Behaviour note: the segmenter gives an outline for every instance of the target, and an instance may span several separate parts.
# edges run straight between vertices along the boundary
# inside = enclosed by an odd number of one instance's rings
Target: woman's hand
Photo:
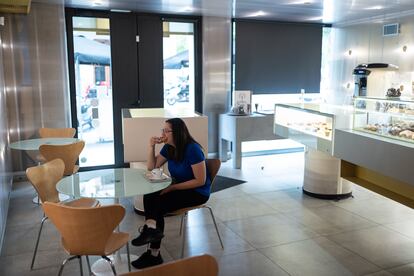
[[[154,136],[150,138],[150,146],[152,147],[156,145],[156,144],[160,144],[164,142],[163,141],[162,137],[160,137]]]
[[[174,185],[171,185],[161,191],[160,195],[161,195],[174,191],[175,189]]]

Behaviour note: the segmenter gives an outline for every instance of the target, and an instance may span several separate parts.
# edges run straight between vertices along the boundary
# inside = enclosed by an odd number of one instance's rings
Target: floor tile
[[[338,206],[365,218],[377,223],[382,224],[390,223],[399,222],[407,220],[414,220],[414,210],[410,208],[388,199],[378,198],[370,199],[357,201],[351,200],[341,201],[333,203]]]
[[[257,251],[250,251],[241,253],[223,256],[219,259],[219,275],[226,276],[254,276],[258,275],[265,276],[288,276],[289,274],[284,271],[278,266],[262,254]]]
[[[224,225],[220,223],[218,227],[224,246],[222,250],[214,225],[208,225],[189,227],[186,230],[185,249],[184,256],[191,256],[206,253],[219,257],[223,255],[231,254],[253,250],[255,249],[248,243]],[[176,229],[165,231],[165,236],[162,243],[174,259],[180,258],[182,245],[182,237]]]
[[[246,196],[237,197],[233,198],[219,199],[213,199],[209,201],[209,203],[216,215],[220,220],[225,221],[239,219],[268,214],[276,213],[276,211],[267,205],[259,202],[254,198],[250,196],[246,195]]]
[[[332,206],[329,201],[313,198],[303,194],[301,189],[294,188],[281,191],[261,193],[257,193],[252,196],[261,202],[265,203],[274,209],[280,212],[284,212],[297,209],[302,209],[305,207],[309,207]]]
[[[283,214],[290,217],[321,235],[328,235],[348,231],[372,227],[378,225],[375,223],[346,210],[335,206],[331,204],[325,206],[314,208],[306,208],[283,212]]]
[[[399,222],[388,224],[384,224],[384,226],[395,231],[400,233],[414,240],[414,220],[408,220],[406,221]]]
[[[327,236],[329,239],[352,251],[384,269],[391,268],[409,263],[414,262],[414,241],[396,232],[381,226],[377,226],[371,228],[353,231],[330,236]]]
[[[410,263],[412,264],[409,264],[398,267],[391,269],[390,269],[387,271],[393,275],[398,276],[410,276],[414,275],[414,263]]]
[[[284,216],[278,214],[274,215],[268,215],[239,220],[230,221],[225,223],[229,228],[256,248],[262,248],[291,242],[295,241],[308,239],[317,236],[317,234],[304,226],[290,220]]]
[[[347,250],[323,237],[297,242],[264,249],[259,250],[291,275],[321,276],[358,275],[363,275],[369,273],[375,272],[380,270],[380,268],[348,250]]]

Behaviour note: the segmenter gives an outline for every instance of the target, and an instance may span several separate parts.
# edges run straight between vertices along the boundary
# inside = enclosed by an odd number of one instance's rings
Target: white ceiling
[[[249,18],[253,19],[298,22],[307,22],[340,24],[367,19],[379,19],[389,17],[393,18],[404,15],[414,13],[414,0],[298,0],[33,0],[33,2],[52,3],[63,3],[68,7],[109,10],[110,9],[118,9],[145,12],[171,14],[194,15],[219,16],[238,18]]]

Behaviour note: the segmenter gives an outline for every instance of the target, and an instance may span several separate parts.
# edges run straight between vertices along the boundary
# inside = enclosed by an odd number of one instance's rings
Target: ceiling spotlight
[[[352,54],[352,50],[350,48],[348,51],[348,55],[351,56]]]
[[[408,48],[405,44],[402,48],[403,52],[406,52]]]
[[[183,8],[180,10],[183,12],[192,12],[194,10],[193,7],[187,6]]]
[[[264,11],[260,10],[261,11],[254,12],[246,15],[246,17],[255,17],[267,15],[266,14]]]
[[[384,7],[379,5],[375,6],[365,8],[365,10],[380,10],[384,9]]]
[[[102,2],[97,1],[93,2],[92,6],[93,5],[94,6],[102,6]]]

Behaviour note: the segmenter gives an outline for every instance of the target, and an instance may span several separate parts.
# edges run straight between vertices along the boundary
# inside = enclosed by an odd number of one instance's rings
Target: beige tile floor
[[[190,214],[188,222],[188,232],[185,252],[186,256],[207,253],[214,255],[219,263],[220,275],[304,275],[308,276],[365,275],[385,276],[390,275],[414,275],[414,211],[406,207],[357,186],[353,186],[354,197],[339,201],[320,200],[303,195],[301,191],[301,185],[303,178],[303,153],[244,157],[242,170],[231,169],[231,162],[223,163],[219,175],[246,180],[244,184],[213,194],[209,201],[215,212],[225,249],[221,249],[212,221],[206,211],[196,211]],[[38,255],[34,271],[29,271],[30,263],[41,216],[41,209],[30,203],[34,191],[28,183],[16,183],[12,192],[5,239],[0,258],[0,275],[56,275],[60,263],[66,256],[60,245],[59,236],[51,222],[46,224],[42,237]],[[166,221],[166,228],[161,253],[166,262],[180,257],[181,240],[179,236],[179,217],[168,217]],[[143,219],[133,213],[130,199],[123,202],[127,210],[127,214],[120,228],[135,237],[137,233],[137,226],[143,223]],[[79,275],[79,267],[77,261],[73,261],[65,267],[63,275]],[[131,246],[131,253],[139,254],[146,249]],[[84,261],[84,273],[88,272]]]

